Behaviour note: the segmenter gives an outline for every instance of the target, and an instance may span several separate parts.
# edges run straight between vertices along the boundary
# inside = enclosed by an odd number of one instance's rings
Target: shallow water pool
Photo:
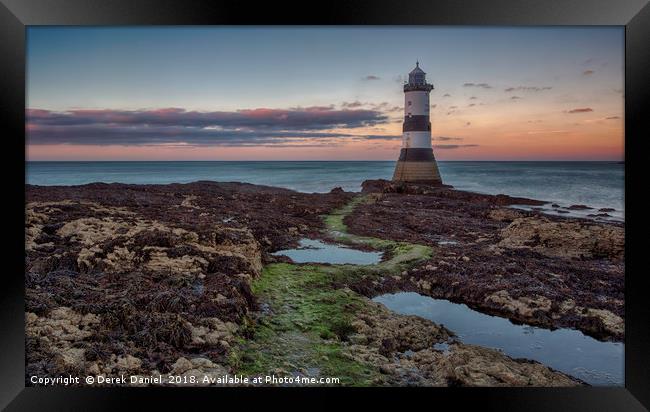
[[[284,255],[289,257],[296,263],[319,263],[342,264],[367,265],[376,264],[380,262],[383,252],[371,252],[358,250],[350,248],[344,245],[332,244],[327,244],[318,240],[310,239],[301,239],[299,242],[299,247],[295,249],[290,249],[274,252],[273,255]]]
[[[484,314],[471,309],[466,305],[453,303],[447,300],[435,299],[412,292],[381,295],[373,299],[399,314],[415,315],[431,320],[446,327],[456,333],[462,342],[498,349],[512,358],[524,358],[538,361],[547,366],[583,380],[591,385],[606,386],[622,386],[624,382],[624,343],[601,342],[573,329],[558,329],[553,331],[541,328],[523,325],[515,325],[507,319]]]

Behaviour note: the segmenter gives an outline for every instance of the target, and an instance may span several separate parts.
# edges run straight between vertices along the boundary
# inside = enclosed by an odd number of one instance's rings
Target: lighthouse
[[[419,62],[416,62],[416,66],[409,74],[408,82],[404,84],[405,99],[402,144],[398,161],[393,176],[393,181],[398,181],[441,185],[442,181],[433,152],[431,142],[430,104],[429,98],[430,92],[434,89],[433,85],[426,82],[426,74],[419,66]]]

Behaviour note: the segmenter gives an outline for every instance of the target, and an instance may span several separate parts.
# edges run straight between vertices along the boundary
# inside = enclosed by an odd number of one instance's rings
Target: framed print
[[[455,405],[489,405],[491,409],[643,410],[648,407],[648,311],[644,299],[641,232],[639,200],[647,124],[650,8],[645,1],[499,2],[442,2],[321,4],[318,11],[231,3],[32,1],[2,1],[2,107],[7,127],[8,159],[22,163],[8,167],[7,219],[18,227],[7,232],[9,270],[3,300],[4,406],[9,410],[111,408],[143,398],[147,402],[214,402],[214,398],[285,403],[292,396],[328,400],[332,394],[360,396],[384,403],[420,396]]]

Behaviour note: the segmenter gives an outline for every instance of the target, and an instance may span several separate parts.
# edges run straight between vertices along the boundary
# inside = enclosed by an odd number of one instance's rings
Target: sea
[[[80,185],[95,182],[141,184],[187,183],[197,181],[242,182],[286,188],[302,192],[328,192],[337,186],[347,191],[360,191],[362,181],[369,179],[390,179],[395,166],[395,161],[108,161],[86,162],[58,161],[28,161],[26,165],[26,183],[34,185]],[[439,161],[438,165],[444,182],[458,189],[487,194],[504,194],[541,200],[548,203],[541,207],[542,212],[567,216],[590,217],[599,220],[624,220],[624,162],[588,161]],[[593,209],[575,210],[567,209],[573,205],[585,205]],[[615,210],[606,212],[608,216],[594,217],[603,208]]]

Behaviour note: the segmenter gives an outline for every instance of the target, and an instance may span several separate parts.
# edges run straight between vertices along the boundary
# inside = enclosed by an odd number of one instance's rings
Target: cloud
[[[382,102],[380,103],[366,103],[372,110],[379,111],[383,111],[381,110],[388,111],[392,111],[395,107],[399,107],[397,106],[392,106],[391,108],[391,104],[388,102]],[[401,110],[403,110],[403,107],[400,107]]]
[[[468,99],[472,100],[476,100],[478,98],[476,96],[472,96]]]
[[[448,93],[447,93],[442,96],[444,97],[448,97],[452,96]]]
[[[351,102],[344,102],[340,105],[344,108],[355,108],[363,106],[364,104],[359,101],[355,101]]]
[[[595,73],[593,70],[586,70],[581,73],[585,76],[589,76]]]
[[[259,131],[221,130],[201,128],[173,127],[151,127],[143,128],[121,127],[104,127],[82,126],[77,127],[63,126],[58,126],[53,128],[44,129],[36,127],[28,131],[27,138],[29,144],[65,144],[88,145],[124,145],[145,146],[178,143],[197,146],[242,146],[303,141],[304,140],[317,140],[335,138],[344,138],[355,137],[350,134],[340,133],[305,131]]]
[[[445,144],[441,145],[434,145],[433,147],[437,149],[454,149],[472,147],[477,147],[480,145],[476,144],[464,144],[460,145],[456,144]]]
[[[522,98],[518,96],[517,96],[513,96],[509,99],[513,100],[517,100]]]
[[[477,87],[486,89],[490,89],[493,87],[486,83],[473,83],[469,82],[471,83],[465,83],[464,82],[463,87]]]
[[[64,125],[75,126],[82,125],[129,126],[173,126],[196,127],[247,128],[267,127],[290,130],[310,130],[337,127],[349,128],[372,125],[386,122],[386,117],[376,110],[334,110],[332,106],[313,106],[304,108],[276,109],[261,108],[255,109],[246,109],[228,112],[221,111],[211,112],[188,111],[184,109],[174,108],[132,111],[103,109],[97,110],[73,110],[62,112],[34,109],[27,109],[27,123],[34,125]]]
[[[608,64],[608,62],[597,58],[590,58],[582,62],[582,66],[587,67],[592,67],[597,65],[601,67],[606,67]]]
[[[366,135],[368,136],[363,136],[365,139],[370,140],[394,140],[401,139],[403,135]]]
[[[476,104],[472,103],[467,106],[470,107],[476,106]]]
[[[380,80],[380,77],[373,75],[368,75],[363,78],[363,79],[369,81],[376,80]]]
[[[610,116],[608,117],[604,118],[607,120],[620,119],[620,116]]]
[[[396,108],[399,107],[400,110],[403,110],[403,108],[398,106],[393,106],[388,102],[381,102],[377,103],[373,102],[362,102],[358,100],[350,102],[345,101],[340,104],[341,108],[348,109],[355,109],[361,107],[366,107],[372,110],[377,111],[388,111],[388,112],[392,111]],[[332,104],[332,108],[334,107]]]
[[[593,109],[588,107],[586,108],[578,108],[567,111],[567,113],[573,114],[576,113],[580,113],[593,112]]]
[[[463,140],[463,138],[459,137],[451,137],[443,136],[439,136],[437,137],[433,137],[432,140],[446,141],[457,140]]]
[[[509,87],[503,90],[506,92],[520,91],[527,92],[539,92],[552,89],[552,87],[548,86],[542,86],[544,87],[536,86],[518,86],[514,87]]]
[[[125,110],[72,110],[63,112],[35,109],[27,109],[27,136],[30,144],[39,144],[140,145],[175,143],[180,142],[197,145],[248,145],[282,143],[304,139],[326,139],[355,137],[348,133],[336,133],[327,131],[333,129],[349,129],[372,126],[389,122],[387,116],[376,110],[336,110],[330,106],[302,107],[286,109],[268,109],[264,108],[226,112],[208,112],[188,111],[177,108],[129,111]]]
[[[403,135],[368,135],[363,137],[368,140],[397,140],[402,139]],[[442,142],[451,141],[462,141],[464,138],[460,137],[436,136],[432,136],[432,141],[444,141]]]

